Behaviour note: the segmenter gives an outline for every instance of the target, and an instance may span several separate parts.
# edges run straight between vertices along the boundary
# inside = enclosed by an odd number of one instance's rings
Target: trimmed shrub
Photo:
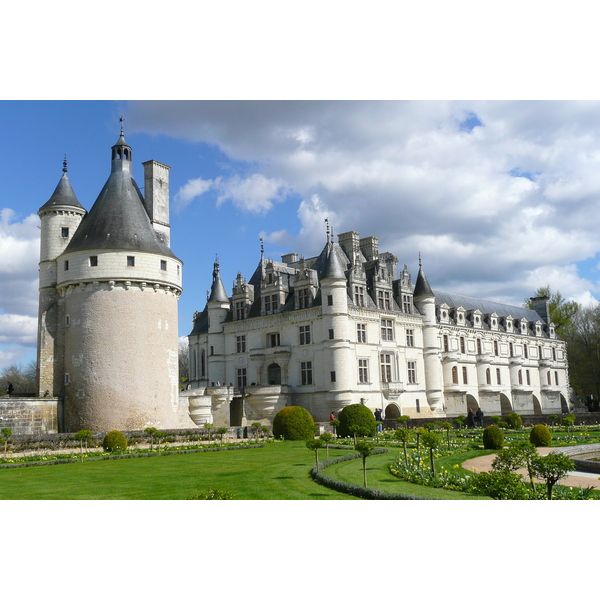
[[[483,434],[483,444],[485,449],[502,449],[504,444],[504,435],[502,431],[497,425],[491,425],[484,429]]]
[[[117,430],[112,431],[107,433],[104,439],[102,444],[104,451],[111,452],[118,450],[123,451],[127,449],[128,444],[127,440],[125,436],[122,432]]]
[[[272,428],[275,439],[283,437],[286,440],[310,440],[314,438],[314,420],[308,411],[302,407],[298,406],[289,406],[283,408],[275,415]]]
[[[550,446],[552,439],[552,435],[549,429],[545,425],[541,424],[536,424],[532,429],[530,433],[529,440],[533,445],[537,447],[546,446]]]
[[[337,429],[338,436],[343,437],[347,437],[352,436],[354,431],[353,427],[358,429],[367,436],[374,436],[376,433],[376,421],[373,412],[363,404],[355,404],[344,407],[337,417],[340,423]]]
[[[522,429],[522,420],[520,415],[515,412],[511,412],[513,413],[508,414],[505,419],[511,429]]]

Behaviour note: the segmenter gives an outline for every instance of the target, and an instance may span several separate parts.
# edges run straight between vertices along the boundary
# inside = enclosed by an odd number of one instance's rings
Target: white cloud
[[[182,186],[174,197],[174,206],[177,211],[181,211],[190,203],[195,199],[207,192],[214,183],[210,180],[205,180],[201,178],[190,179],[184,186]]]
[[[7,343],[20,344],[30,346],[36,346],[37,328],[37,319],[29,316],[10,314],[0,314],[0,343],[6,344]]]
[[[240,209],[264,215],[283,194],[275,195],[274,188],[291,189],[302,197],[297,212],[299,224],[295,251],[316,253],[324,242],[323,220],[327,215],[337,234],[349,230],[380,237],[380,249],[396,252],[401,263],[415,263],[418,250],[423,251],[436,288],[454,286],[454,291],[470,288],[473,283],[512,302],[520,302],[524,286],[534,283],[528,273],[548,274],[551,266],[568,270],[572,263],[594,257],[600,250],[595,216],[600,208],[600,137],[597,133],[600,104],[593,102],[389,102],[320,101],[314,102],[241,102],[131,103],[131,119],[141,130],[174,135],[214,144],[235,161],[251,161],[258,172],[249,178],[239,174],[219,183],[219,203],[229,199]],[[570,278],[554,281],[563,294],[584,295],[598,290],[575,270]],[[460,127],[467,118],[478,127]],[[286,222],[288,233],[294,228]]]

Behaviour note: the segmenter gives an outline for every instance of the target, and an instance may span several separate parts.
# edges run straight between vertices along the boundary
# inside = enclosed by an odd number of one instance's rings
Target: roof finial
[[[421,270],[422,265],[421,254],[419,251],[419,267]]]
[[[327,217],[324,220],[326,224],[326,232],[327,242],[328,244],[330,240],[330,236],[329,221]]]
[[[264,259],[264,241],[263,237],[260,237],[261,247],[261,261],[265,260]]]
[[[63,163],[63,170],[62,168],[63,173],[66,173],[68,171],[67,164],[67,157],[65,153]]]
[[[124,128],[123,124],[125,119],[124,118],[121,114],[121,116],[119,120],[121,124],[120,136],[124,137]]]

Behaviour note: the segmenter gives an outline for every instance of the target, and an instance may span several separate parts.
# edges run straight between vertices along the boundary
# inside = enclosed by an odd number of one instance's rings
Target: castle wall
[[[34,398],[12,399],[0,398],[0,428],[9,427],[14,435],[37,435],[49,433],[58,433],[59,423],[60,402],[55,398]]]
[[[113,429],[128,430],[142,429],[152,426],[162,429],[174,428],[179,425],[178,408],[178,367],[177,296],[164,286],[155,289],[135,284],[94,282],[69,287],[65,295],[65,313],[70,317],[65,336],[65,431],[76,431],[83,428],[104,431]]]

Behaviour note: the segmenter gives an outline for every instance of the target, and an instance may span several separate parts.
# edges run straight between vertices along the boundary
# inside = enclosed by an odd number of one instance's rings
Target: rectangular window
[[[487,370],[486,368],[486,381],[487,385],[491,385],[491,375],[489,367]]]
[[[368,359],[358,359],[358,367],[359,383],[369,383],[368,370]]]
[[[329,339],[332,340],[334,339],[334,329],[329,329]]]
[[[167,261],[165,260],[161,260],[160,263],[160,269],[164,271],[168,270],[167,269]]]
[[[135,257],[133,256],[127,256],[127,266],[131,267],[135,266]]]
[[[392,381],[391,354],[380,354],[381,377],[381,381],[388,383]]]
[[[555,385],[558,386],[559,384],[558,375],[558,371],[555,371]]]
[[[300,309],[309,308],[310,306],[311,295],[309,290],[310,289],[307,288],[298,290],[298,308]]]
[[[69,270],[69,262],[70,261],[66,260],[64,262],[64,269],[65,271]]]
[[[451,373],[452,375],[452,383],[454,384],[458,384],[458,370],[456,366],[455,365],[452,369]]]
[[[264,303],[265,301],[265,307],[264,305],[265,310],[265,314],[271,314],[272,312],[271,300],[271,296],[267,295],[269,296],[265,296]]]
[[[328,295],[327,298],[327,302],[328,306],[333,306],[333,297],[332,295]]]
[[[493,342],[494,350],[494,355],[498,356],[499,354],[498,342],[496,341]]]
[[[69,236],[69,228],[67,227],[62,227],[61,230],[61,237],[66,238],[70,237]]]
[[[237,386],[238,388],[242,388],[247,386],[247,379],[246,368],[238,368],[237,371]]]
[[[524,356],[527,360],[528,356],[528,346],[526,345],[524,345],[523,348],[524,354]]]
[[[245,302],[243,301],[236,301],[235,304],[235,316],[236,320],[243,320],[245,317]]]
[[[311,360],[306,362],[301,362],[301,385],[308,385],[312,384],[312,364]]]
[[[236,336],[236,343],[237,353],[242,353],[246,352],[246,338],[245,334],[240,336]]]
[[[417,383],[416,370],[416,362],[412,361],[408,361],[407,363],[407,367],[408,383],[413,384]]]
[[[89,265],[90,267],[94,267],[98,266],[98,256],[90,256],[89,259]]]
[[[501,372],[499,368],[496,369],[496,374],[497,384],[500,385],[501,385]]]
[[[66,385],[70,384],[70,375],[69,373],[65,373],[64,377],[64,381]]]
[[[357,325],[357,342],[360,343],[366,343],[366,324],[362,324],[360,323],[358,324]]]
[[[331,371],[330,374],[330,381],[332,382],[336,382],[336,373],[335,371]]]
[[[531,385],[530,372],[529,370],[526,370],[526,382],[528,386]]]
[[[462,354],[466,354],[466,348],[465,339],[464,337],[460,337],[460,351]]]
[[[70,324],[70,315],[65,315],[65,326],[69,326]]]
[[[412,309],[411,296],[409,295],[403,294],[402,297],[402,308],[403,312],[408,313],[412,313]]]
[[[381,291],[381,289],[378,293],[378,306],[380,309],[391,310],[391,303],[390,292],[386,291]]]
[[[418,399],[416,399],[416,412],[419,413],[420,411],[420,400]]]
[[[463,384],[468,384],[468,375],[467,368],[468,367],[464,366],[462,368]]]
[[[364,295],[364,288],[361,286],[354,286],[354,297],[355,305],[363,307],[365,306]]]
[[[518,372],[518,381],[519,385],[522,385],[523,381],[522,375],[522,371],[520,369]]]
[[[482,353],[482,345],[481,340],[479,337],[477,340],[477,352],[480,356]]]
[[[407,347],[414,347],[414,330],[412,329],[407,329],[406,332],[406,343]]]
[[[311,343],[310,332],[310,325],[305,325],[307,326],[300,326],[299,331],[299,335],[300,339],[299,341],[300,345],[306,345]]]
[[[381,337],[382,341],[393,341],[394,338],[393,333],[393,324],[392,320],[386,319],[381,320]]]
[[[443,335],[443,348],[444,352],[448,352],[449,350],[449,340],[448,335]]]
[[[278,333],[271,333],[273,334],[269,334],[269,347],[276,347],[280,345],[280,334]]]

